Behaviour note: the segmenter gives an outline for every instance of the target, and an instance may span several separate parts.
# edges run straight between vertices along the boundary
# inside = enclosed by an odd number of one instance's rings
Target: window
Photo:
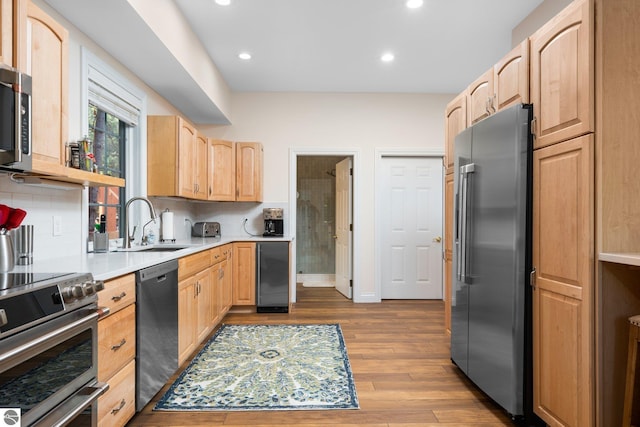
[[[93,234],[99,227],[100,216],[105,214],[107,232],[110,239],[124,238],[125,213],[124,208],[127,199],[135,195],[144,195],[144,187],[146,148],[141,142],[146,140],[145,129],[140,119],[146,115],[146,95],[123,77],[109,65],[83,47],[81,48],[82,64],[81,92],[82,104],[86,109],[82,116],[82,127],[90,145],[95,167],[99,173],[125,178],[126,188],[112,187],[89,187],[86,198],[83,203],[87,213],[87,222],[83,227],[86,231],[85,239],[93,242]]]
[[[125,170],[127,124],[117,117],[89,103],[88,113],[89,134],[87,138],[91,141],[94,166],[99,173],[126,179]],[[90,187],[89,192],[88,232],[91,240],[94,231],[100,231],[100,216],[105,215],[106,225],[105,231],[109,234],[110,239],[124,237],[120,225],[120,220],[123,216],[122,211],[122,203],[125,198],[125,189],[118,187]]]

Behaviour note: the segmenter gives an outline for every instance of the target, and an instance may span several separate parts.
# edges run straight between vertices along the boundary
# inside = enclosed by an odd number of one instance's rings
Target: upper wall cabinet
[[[234,142],[211,139],[209,141],[209,168],[210,166],[209,180],[208,199],[214,201],[234,201],[236,189],[236,154]]]
[[[153,196],[174,196],[195,199],[206,199],[207,179],[207,169],[206,164],[207,158],[208,142],[206,138],[198,137],[197,131],[193,125],[179,116],[147,116],[147,156],[148,160],[147,173],[147,179],[148,195]]]
[[[525,40],[517,46],[499,62],[494,65],[494,89],[495,93],[492,102],[492,107],[498,111],[518,103],[529,103],[529,41]]]
[[[446,172],[448,174],[453,172],[454,160],[454,144],[455,136],[467,127],[467,114],[466,110],[467,100],[466,92],[463,92],[455,98],[447,105],[445,113],[445,138]]]
[[[0,62],[8,66],[12,67],[14,66],[13,53],[13,0],[0,0]]]
[[[471,125],[485,118],[494,112],[491,104],[494,94],[494,84],[493,67],[472,83],[467,89],[467,103],[468,123]]]
[[[236,145],[236,201],[246,201],[261,202],[263,199],[263,147],[261,143],[249,142],[238,142]]]
[[[534,105],[534,115],[535,149],[546,146],[594,131],[594,113],[592,108],[594,97],[594,35],[589,1],[580,1],[570,5],[531,36],[531,100]]]
[[[64,165],[64,144],[67,140],[67,128],[68,124],[67,109],[68,102],[67,49],[68,31],[29,1],[27,6],[26,23],[26,46],[24,59],[20,61],[18,68],[23,70],[32,77],[32,148],[34,160],[39,160],[59,165]]]

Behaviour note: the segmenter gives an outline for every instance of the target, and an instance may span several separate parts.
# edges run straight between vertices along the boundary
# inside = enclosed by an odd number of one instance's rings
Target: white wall
[[[376,264],[374,245],[376,232],[374,218],[376,192],[375,185],[376,149],[415,151],[444,152],[444,109],[454,95],[406,94],[286,93],[237,93],[232,95],[232,126],[201,128],[210,136],[235,141],[259,141],[263,143],[265,159],[264,199],[268,202],[288,202],[292,173],[289,167],[290,150],[351,151],[358,153],[359,163],[354,173],[358,186],[359,218],[355,218],[355,237],[360,239],[354,258],[354,267],[359,270],[359,280],[354,297],[355,302],[373,302],[381,300],[375,286],[374,269],[368,267]]]

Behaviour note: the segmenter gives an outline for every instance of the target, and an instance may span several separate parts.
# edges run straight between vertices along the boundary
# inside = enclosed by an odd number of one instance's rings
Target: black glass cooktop
[[[22,272],[16,273],[13,272],[9,273],[0,273],[0,290],[12,289],[26,285],[67,275],[72,273],[44,273]]]

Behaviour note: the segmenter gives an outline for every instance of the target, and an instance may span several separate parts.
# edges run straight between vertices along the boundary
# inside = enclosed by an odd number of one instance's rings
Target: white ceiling
[[[412,10],[405,7],[405,0],[231,0],[231,6],[219,6],[212,0],[155,0],[175,3],[232,91],[379,92],[422,93],[458,93],[511,49],[512,30],[543,0],[426,0],[421,8]],[[196,123],[228,123],[228,119],[202,88],[136,12],[136,6],[143,0],[44,0],[62,15]],[[395,61],[382,64],[379,56],[386,51],[394,52]],[[240,51],[250,52],[253,58],[247,62],[236,57]]]
[[[542,0],[426,0],[420,9],[408,9],[405,5],[406,0],[231,0],[230,6],[219,6],[212,0],[174,0],[179,7],[233,91],[389,92],[456,93],[496,62],[510,50],[512,29],[540,4]],[[382,63],[379,56],[386,51],[394,52],[396,59],[391,63]],[[242,50],[252,53],[251,61],[240,60],[237,56]]]

